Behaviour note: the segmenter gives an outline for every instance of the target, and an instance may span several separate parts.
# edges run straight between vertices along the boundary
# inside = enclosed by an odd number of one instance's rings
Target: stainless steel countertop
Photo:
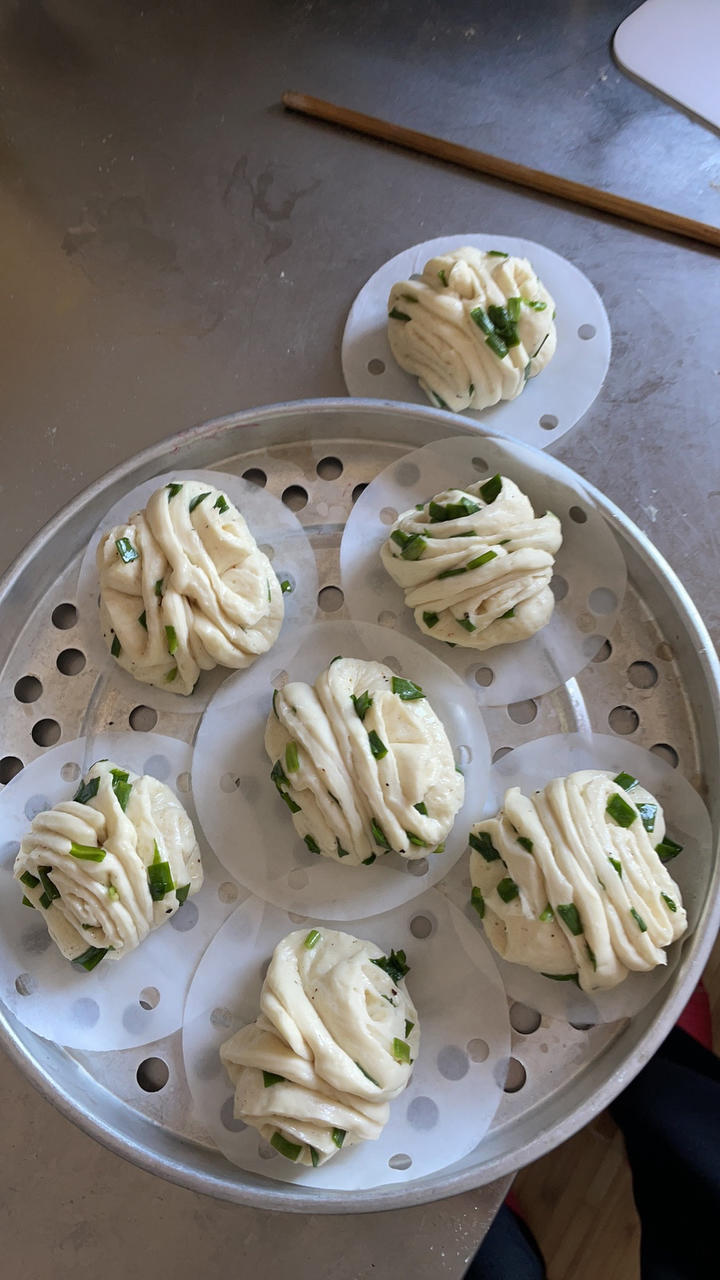
[[[716,586],[720,503],[720,355],[716,314],[718,255],[286,114],[277,104],[283,88],[294,88],[714,223],[720,222],[720,152],[716,135],[620,74],[609,53],[612,31],[635,5],[623,3],[463,4],[458,0],[249,0],[242,5],[203,0],[142,6],[142,0],[0,0],[0,384],[3,388],[2,569],[51,514],[105,470],[152,441],[206,418],[252,405],[307,396],[344,394],[338,350],[347,309],[360,286],[378,265],[407,245],[441,234],[484,229],[537,239],[575,260],[603,294],[613,329],[613,360],[603,392],[577,429],[559,443],[556,452],[627,511],[678,571],[718,637],[720,602]],[[53,1111],[2,1058],[3,1114],[0,1217],[7,1280],[85,1280],[102,1267],[106,1280],[135,1273],[219,1277],[234,1263],[271,1279],[287,1274],[344,1280],[372,1276],[460,1277],[504,1190],[499,1186],[402,1213],[316,1219],[282,1217],[221,1204],[153,1179],[102,1150]]]

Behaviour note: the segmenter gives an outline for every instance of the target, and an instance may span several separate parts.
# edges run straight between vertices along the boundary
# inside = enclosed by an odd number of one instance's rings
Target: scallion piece
[[[153,861],[147,868],[148,885],[152,901],[161,901],[166,894],[174,890],[175,886],[173,881],[169,862],[162,859],[158,845],[155,839]]]
[[[19,880],[28,888],[35,888],[40,882],[39,878],[35,876],[27,870],[20,875]]]
[[[132,791],[132,785],[129,781],[129,775],[128,771],[117,769],[111,769],[112,780],[112,789],[123,812],[125,811]]]
[[[341,858],[349,856],[349,851],[345,850],[342,846],[340,842],[339,838],[336,838],[336,846],[338,857]]]
[[[471,904],[478,914],[481,920],[483,919],[485,914],[485,903],[483,895],[480,889],[476,886],[472,888],[470,900]]]
[[[138,618],[138,622],[146,631],[148,630],[147,626],[146,613],[145,609]]]
[[[424,816],[428,816],[428,810],[423,800],[413,806],[420,814]]]
[[[362,860],[362,865],[372,865],[376,859],[377,856],[373,851],[366,859]]]
[[[608,859],[610,863],[616,871],[618,875],[622,877],[623,871],[621,862],[617,859],[613,858],[612,856],[608,855]]]
[[[518,321],[521,311],[523,299],[519,296],[511,296],[507,302],[507,311],[510,319],[514,324]]]
[[[285,762],[288,773],[294,772],[299,770],[299,758],[297,742],[291,741],[287,743],[285,751]]]
[[[491,251],[487,251],[487,256],[496,256],[506,258],[509,256],[507,252],[503,251],[489,250]]]
[[[531,360],[536,358],[542,348],[549,337],[550,336],[549,331],[545,336],[536,350],[531,357]]]
[[[171,655],[175,653],[178,647],[178,641],[175,628],[171,625],[166,625],[165,630],[167,646],[168,651]]]
[[[647,925],[643,919],[636,910],[635,908],[631,908],[630,913],[642,933],[647,932]]]
[[[397,695],[404,701],[409,701],[423,699],[426,697],[421,687],[411,681],[401,677],[393,676],[391,682],[392,693]]]
[[[532,853],[533,849],[533,841],[527,837],[521,836],[517,836],[517,843],[529,853]]]
[[[675,914],[677,910],[677,906],[673,899],[664,893],[661,893],[661,897],[670,911]]]
[[[160,598],[162,596],[163,580],[162,578],[156,581],[154,585],[154,593],[156,597]]]
[[[318,1167],[320,1160],[319,1153],[315,1147],[309,1145],[308,1149],[310,1153],[312,1165],[314,1167]]]
[[[183,488],[183,483],[171,483],[167,485],[168,493],[168,502],[174,498]]]
[[[106,850],[92,846],[86,846],[72,841],[70,851],[72,855],[80,860],[84,860],[96,862],[102,862],[106,856]]]
[[[309,950],[313,949],[322,936],[317,929],[311,929],[306,936],[303,944],[304,948]]]
[[[431,393],[436,403],[441,409],[447,410],[450,408],[447,404],[437,392],[431,389]]]
[[[44,893],[51,901],[61,898],[60,892],[50,878],[49,873],[52,867],[48,866],[37,867],[39,877],[43,887]]]
[[[502,489],[502,478],[498,472],[480,487],[480,493],[488,506],[493,503],[500,493]]]
[[[428,510],[431,523],[445,522],[460,519],[480,511],[480,506],[464,494],[458,501],[445,504],[438,503],[434,500],[430,502]]]
[[[475,391],[475,387],[473,383],[469,384],[468,392],[468,396],[471,397],[473,396]]]
[[[470,311],[470,316],[473,321],[481,330],[485,335],[492,335],[494,332],[494,327],[486,312],[482,307],[478,306]]]
[[[515,608],[513,607],[508,609],[505,613],[500,616],[500,620],[503,620],[513,618],[515,615]]]
[[[625,801],[619,793],[614,793],[607,802],[606,807],[606,812],[623,828],[629,828],[634,822],[638,815],[636,809]]]
[[[355,1061],[354,1065],[357,1067],[361,1074],[377,1087],[381,1088],[379,1082],[372,1077],[362,1066],[359,1062]]]
[[[25,894],[22,897],[21,903],[31,909],[35,909],[35,905]]]
[[[638,803],[637,808],[640,815],[643,826],[648,833],[652,833],[654,830],[658,806],[655,804],[647,802]]]
[[[209,490],[198,495],[191,500],[189,504],[189,513],[192,513],[210,494]]]
[[[355,711],[358,717],[363,721],[367,712],[373,703],[373,699],[367,690],[359,696],[352,695],[352,699]]]
[[[497,558],[497,553],[492,550],[488,550],[488,551],[469,562],[466,568],[470,571],[480,567],[491,561],[495,558]]]
[[[422,613],[422,618],[424,625],[430,629],[434,628],[439,620],[439,615],[436,613],[428,611]]]
[[[446,273],[444,269],[438,270],[438,276],[440,279],[443,286],[448,287],[448,283]]]
[[[527,306],[532,309],[539,312],[545,310],[547,307],[547,303],[540,300],[533,300],[523,299]]]
[[[111,884],[108,886],[107,893],[111,901],[118,901],[120,897],[119,893],[115,886]]]
[[[401,558],[410,561],[415,561],[421,558],[424,551],[427,545],[426,539],[420,534],[414,534],[405,545],[401,553]]]
[[[505,877],[497,884],[497,892],[500,898],[506,903],[508,903],[519,896],[519,888],[516,882],[510,877]]]
[[[487,832],[482,831],[477,834],[471,831],[468,838],[470,846],[483,857],[485,861],[489,863],[500,859],[500,854],[492,843],[490,836]]]
[[[549,901],[539,916],[539,920],[542,922],[546,922],[554,919],[554,911]]]
[[[113,639],[111,645],[110,651],[112,656],[116,658],[120,656],[121,650],[121,645],[118,636],[113,632]]]
[[[492,332],[485,340],[486,344],[498,358],[503,359],[508,355],[508,348],[505,341],[496,333]]]
[[[178,667],[176,666],[169,671],[165,677],[165,683],[172,683],[177,678],[178,672]]]
[[[389,317],[401,321],[406,322],[410,321],[411,317],[394,306],[388,313]]]
[[[183,905],[187,898],[191,887],[189,883],[185,885],[176,887],[176,896],[179,906]]]
[[[614,783],[627,791],[629,791],[637,785],[638,780],[634,777],[626,772],[620,772],[613,780]]]
[[[312,835],[309,834],[304,837],[304,841],[309,851],[315,854],[320,854],[321,851],[319,846]]]
[[[338,1128],[333,1128],[332,1133],[332,1140],[338,1149],[341,1149],[346,1136],[346,1131]]]
[[[391,846],[386,837],[382,829],[374,818],[371,821],[371,831],[373,839],[377,845],[386,850],[391,850]]]
[[[292,593],[294,589],[292,583],[287,579],[283,579],[280,584],[282,594]]]
[[[264,1088],[268,1088],[278,1083],[285,1082],[286,1078],[281,1075],[265,1070],[262,1071]]]
[[[439,855],[445,852],[445,842],[440,842],[432,852]]]
[[[654,847],[659,856],[661,861],[665,864],[672,860],[681,853],[684,847],[671,839],[666,835],[660,843]]]
[[[556,908],[557,913],[563,921],[568,929],[574,936],[578,936],[583,933],[583,927],[580,915],[574,903],[569,904],[559,904]]]
[[[471,621],[468,616],[464,616],[466,617],[460,619],[456,619],[459,625],[464,628],[467,632],[472,633],[477,629],[475,625]]]
[[[561,974],[554,974],[542,972],[542,976],[554,981],[562,982],[571,981],[579,986],[579,978],[577,973]]]
[[[302,1149],[302,1144],[296,1144],[289,1141],[277,1130],[270,1139],[270,1145],[274,1147],[278,1152],[291,1161],[296,1162],[301,1153]]]
[[[272,593],[270,580],[266,578],[266,582],[267,598],[269,604],[272,600]]]
[[[371,963],[382,969],[390,978],[393,983],[397,985],[407,974],[411,970],[407,964],[404,950],[396,951],[392,949],[389,957],[385,956],[371,959]]]
[[[395,1036],[393,1040],[392,1052],[394,1060],[399,1063],[404,1063],[409,1065],[411,1061],[410,1054],[410,1047],[407,1042]]]
[[[122,537],[115,542],[118,554],[124,563],[131,563],[139,558],[139,554],[127,537]]]
[[[410,831],[406,831],[406,835],[411,844],[416,847],[428,848],[428,846],[426,841],[416,834]]]
[[[44,909],[48,909],[51,905],[53,900],[46,890],[40,897],[40,906]]]
[[[443,580],[462,575],[468,571],[469,566],[463,566],[458,568],[445,570],[437,575],[437,580]]]
[[[86,783],[81,783],[77,791],[73,797],[73,800],[82,804],[86,804],[97,795],[100,781],[99,777],[95,777]]]
[[[82,954],[74,958],[71,963],[84,969],[89,972],[93,970],[101,961],[110,948],[99,948],[92,946],[86,949]]]
[[[414,1028],[415,1024],[414,1022],[407,1019],[405,1019],[404,1035],[406,1039],[408,1038]]]

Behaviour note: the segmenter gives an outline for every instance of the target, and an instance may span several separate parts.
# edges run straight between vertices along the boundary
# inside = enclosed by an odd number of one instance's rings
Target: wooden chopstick
[[[312,116],[368,136],[373,137],[536,191],[599,210],[604,213],[720,249],[720,228],[555,175],[504,159],[440,138],[413,130],[304,94],[287,91],[282,96],[283,106],[302,114]]]

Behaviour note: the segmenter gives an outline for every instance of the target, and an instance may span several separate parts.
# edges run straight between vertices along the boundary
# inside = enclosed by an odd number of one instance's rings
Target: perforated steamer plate
[[[494,753],[548,734],[580,730],[611,731],[656,750],[679,767],[706,798],[713,823],[713,870],[707,898],[672,978],[648,1006],[630,1021],[583,1030],[512,1006],[513,1044],[504,1100],[478,1150],[437,1174],[351,1195],[276,1182],[231,1166],[194,1122],[183,1070],[180,1032],[142,1048],[100,1054],[65,1050],[28,1031],[0,1004],[0,1028],[6,1048],[33,1083],[71,1119],[111,1148],[149,1170],[200,1191],[260,1207],[305,1212],[375,1211],[438,1199],[491,1181],[538,1157],[586,1123],[626,1084],[663,1040],[701,972],[720,917],[719,800],[706,784],[719,775],[720,674],[708,635],[682,587],[642,534],[598,492],[592,491],[627,557],[629,580],[625,608],[609,642],[577,678],[551,694],[484,711]],[[71,588],[85,544],[109,507],[136,484],[167,469],[168,452],[182,469],[215,468],[254,476],[296,511],[312,542],[319,574],[318,616],[345,617],[340,591],[338,554],[342,527],[359,489],[387,464],[431,440],[464,432],[459,418],[435,410],[378,401],[324,400],[268,407],[211,422],[151,448],[106,476],[51,522],[21,556],[0,585],[0,691],[3,737],[0,779],[6,782],[19,760],[26,765],[52,744],[84,734],[87,709],[115,730],[143,726],[188,741],[197,719],[180,710],[137,714],[134,706],[152,706],[152,689],[138,689],[136,703],[106,691],[93,700],[99,676],[74,643]]]

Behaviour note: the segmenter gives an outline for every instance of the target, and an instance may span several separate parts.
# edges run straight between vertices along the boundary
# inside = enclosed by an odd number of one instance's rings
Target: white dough
[[[687,930],[687,919],[679,890],[655,849],[666,835],[663,810],[654,797],[637,783],[626,792],[607,771],[587,770],[554,780],[528,798],[516,786],[507,791],[500,814],[475,825],[471,833],[470,875],[475,892],[474,900],[490,942],[504,959],[548,975],[576,975],[581,988],[588,992],[619,985],[630,971],[648,971],[667,962],[664,949]],[[622,826],[606,808],[617,796],[636,813],[628,826]]]
[[[480,651],[529,638],[549,622],[555,603],[550,587],[555,555],[563,542],[560,520],[550,512],[536,518],[529,498],[507,477],[496,476],[488,481],[442,492],[421,507],[401,514],[381,549],[381,561],[393,580],[404,589],[406,606],[412,608],[419,629],[437,640]]]
[[[393,355],[401,368],[418,377],[420,386],[433,404],[456,411],[485,408],[520,395],[528,379],[537,375],[548,364],[556,349],[555,305],[552,298],[538,278],[527,259],[465,247],[429,260],[419,278],[398,282],[391,289],[388,306],[388,338]],[[504,326],[491,308],[504,308],[504,318],[518,310],[515,325],[517,344],[505,346],[497,329]]]
[[[62,802],[33,818],[30,831],[23,839],[14,866],[14,877],[21,882],[24,894],[44,918],[51,936],[66,959],[76,960],[94,947],[118,960],[139,945],[151,930],[165,923],[184,900],[202,888],[203,876],[199,850],[190,818],[169,787],[148,775],[138,776],[105,760],[92,766],[77,793],[88,798]],[[171,877],[173,888],[154,901],[147,869],[153,863]]]
[[[455,768],[452,750],[443,725],[418,686],[410,685],[381,663],[337,657],[312,685],[293,681],[275,693],[265,732],[265,747],[273,763],[273,779],[292,812],[295,827],[312,851],[351,865],[369,862],[392,848],[411,860],[440,850],[464,801],[464,780]],[[408,699],[393,691],[394,686],[414,695]]]
[[[144,510],[107,532],[98,544],[97,563],[100,581],[100,618],[105,640],[119,664],[138,680],[182,695],[190,695],[201,671],[216,667],[245,668],[274,644],[282,625],[284,610],[281,586],[266,555],[260,551],[243,517],[224,493],[203,482],[192,480],[179,486],[167,485],[153,493]]]
[[[420,1044],[419,1019],[402,979],[396,980],[373,961],[384,957],[376,945],[333,930],[303,930],[288,935],[276,947],[262,988],[260,1016],[222,1045],[219,1053],[235,1088],[234,1114],[271,1142],[276,1134],[299,1150],[282,1152],[304,1164],[323,1163],[338,1151],[339,1130],[344,1135],[340,1143],[344,1148],[379,1136],[389,1116],[389,1102],[406,1088]],[[284,1078],[273,1082],[267,1074]]]

